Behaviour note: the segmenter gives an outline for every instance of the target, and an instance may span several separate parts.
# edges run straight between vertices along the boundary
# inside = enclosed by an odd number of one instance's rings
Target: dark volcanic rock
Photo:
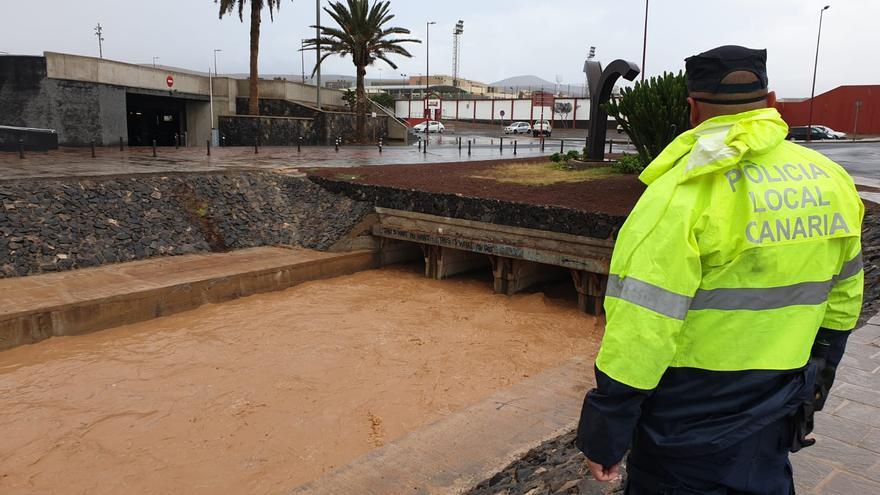
[[[310,181],[269,172],[230,172],[211,174],[179,174],[164,176],[109,177],[101,179],[66,180],[44,179],[0,183],[0,195],[3,199],[0,222],[0,277],[18,276],[139,259],[157,255],[169,255],[270,245],[294,245],[317,249],[327,249],[344,236],[372,209],[371,205],[328,192]]]
[[[482,482],[465,495],[540,495],[563,494],[597,495],[618,494],[623,492],[623,480],[606,483],[600,483],[591,477],[583,455],[574,444],[575,433],[571,432],[555,439],[551,440],[528,452],[525,456],[511,464],[491,478]],[[625,465],[621,471],[625,477]]]

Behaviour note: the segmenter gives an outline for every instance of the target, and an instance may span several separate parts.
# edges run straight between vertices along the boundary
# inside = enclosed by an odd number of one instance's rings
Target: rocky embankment
[[[605,484],[595,481],[590,475],[583,456],[574,444],[575,433],[571,432],[551,440],[532,450],[491,478],[482,482],[466,495],[553,495],[557,494],[576,495],[602,495],[623,493],[623,481]],[[880,206],[866,202],[866,211],[863,227],[863,252],[865,271],[865,294],[860,326],[880,311]],[[625,476],[625,465],[622,470]]]
[[[347,234],[372,209],[372,205],[329,192],[308,180],[269,172],[248,171],[205,174],[146,175],[92,179],[47,180],[43,179],[0,183],[0,278],[87,267],[159,256],[236,249],[267,245],[290,245],[326,250]]]

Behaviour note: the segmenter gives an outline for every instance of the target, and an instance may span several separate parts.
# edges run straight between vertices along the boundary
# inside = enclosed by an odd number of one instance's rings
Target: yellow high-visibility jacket
[[[606,329],[596,366],[616,381],[640,389],[654,389],[668,367],[682,367],[719,371],[799,369],[807,363],[818,327],[849,331],[857,323],[862,301],[863,279],[860,235],[864,208],[850,177],[841,167],[815,151],[784,140],[789,129],[775,109],[769,108],[713,118],[679,136],[643,172],[639,178],[649,185],[618,234],[605,298]]]

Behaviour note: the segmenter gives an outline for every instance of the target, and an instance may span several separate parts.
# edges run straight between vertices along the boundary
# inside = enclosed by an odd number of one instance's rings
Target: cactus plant
[[[637,151],[643,167],[649,163],[679,134],[689,128],[689,111],[685,76],[683,72],[676,74],[664,72],[662,76],[650,78],[643,82],[636,82],[632,88],[623,88],[620,98],[614,99],[605,104],[605,109],[609,115],[613,116],[622,129],[630,138]]]

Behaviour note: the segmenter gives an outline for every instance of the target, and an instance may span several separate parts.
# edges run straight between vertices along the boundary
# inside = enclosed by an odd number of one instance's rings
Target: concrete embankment
[[[216,303],[260,293],[283,290],[303,282],[340,276],[378,267],[378,255],[372,251],[359,251],[347,253],[326,253],[310,250],[264,247],[239,250],[227,253],[207,253],[150,259],[79,270],[0,280],[0,351],[21,345],[34,343],[50,337],[76,335],[138,322],[190,310],[205,304]]]

